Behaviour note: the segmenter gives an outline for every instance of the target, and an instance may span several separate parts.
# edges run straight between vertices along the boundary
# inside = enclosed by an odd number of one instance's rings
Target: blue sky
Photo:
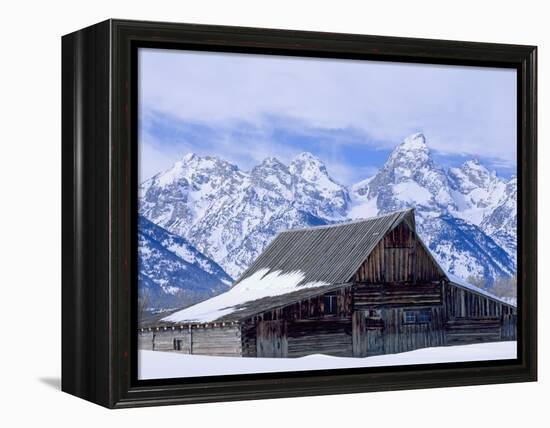
[[[393,148],[411,133],[424,132],[435,159],[447,166],[456,165],[474,156],[503,176],[514,175],[516,170],[516,70],[323,59],[142,49],[139,58],[139,112],[140,176],[141,180],[169,167],[188,152],[220,156],[246,170],[272,155],[287,163],[301,151],[310,151],[323,160],[332,176],[344,184],[350,184],[370,176],[381,166]]]

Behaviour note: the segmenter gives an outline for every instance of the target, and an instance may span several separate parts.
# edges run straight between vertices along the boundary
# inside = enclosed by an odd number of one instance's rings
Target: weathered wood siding
[[[175,352],[174,344],[174,340],[180,340],[181,348],[182,348],[180,352],[189,353],[189,348],[190,344],[188,328],[186,327],[183,329],[178,328],[172,329],[173,328],[162,329],[164,328],[148,330],[138,333],[138,349],[149,350]]]
[[[506,341],[512,340],[516,340],[517,322],[517,313],[509,313],[509,310],[505,310],[502,316],[501,329],[501,340]]]
[[[189,354],[229,356],[242,356],[241,330],[239,325],[226,326],[219,326],[199,327],[195,326],[190,329],[187,327],[164,328],[149,330],[138,333],[138,349],[172,352],[179,352]]]
[[[246,320],[245,324],[255,324],[261,321],[318,319],[329,317],[334,319],[343,318],[351,318],[352,308],[352,300],[353,298],[351,285],[343,287],[330,292],[307,299],[301,300],[284,306],[260,313],[250,319]],[[325,295],[335,296],[336,300],[336,311],[332,314],[327,314],[325,306]]]
[[[501,317],[485,317],[479,318],[469,317],[467,318],[460,318],[449,320],[445,324],[446,336],[446,345],[459,345],[484,342],[501,341]]]
[[[252,356],[274,358],[295,358],[317,353],[336,356],[352,356],[352,333],[351,320],[321,319],[303,320],[286,321],[282,320],[272,321],[261,321],[257,324],[255,341],[257,346],[255,354],[250,346],[244,356]]]
[[[388,354],[408,351],[421,348],[428,347],[440,346],[444,344],[444,312],[442,306],[432,306],[423,309],[431,312],[431,322],[407,324],[403,321],[406,308],[398,308],[383,310],[382,317],[386,326],[384,348],[384,353]]]
[[[359,310],[372,309],[380,307],[408,307],[434,305],[442,305],[442,286],[438,283],[429,283],[410,285],[405,284],[401,285],[369,284],[368,283],[353,287],[353,310]]]
[[[287,357],[300,357],[316,353],[335,356],[344,356],[348,357],[352,356],[352,332],[351,319],[345,320],[301,320],[288,322],[286,326],[288,353]]]
[[[276,358],[287,357],[288,350],[287,341],[287,330],[286,332],[287,322],[284,320],[277,320],[273,321],[259,321],[256,328],[257,346],[257,357],[265,357]]]
[[[367,356],[367,347],[366,320],[366,316],[367,312],[362,310],[354,310],[352,318],[352,355],[355,357],[363,357]]]
[[[141,332],[143,331],[138,331],[138,349],[141,350],[153,350],[153,333],[149,331]]]
[[[403,308],[387,308],[358,311],[353,315],[353,355],[359,357],[404,352],[420,348],[444,345],[444,312],[442,306],[425,306],[427,307]],[[430,322],[406,323],[404,317],[404,311],[426,311],[430,313]]]
[[[296,302],[286,306],[267,311],[245,321],[242,325],[241,335],[243,356],[254,357],[297,357],[315,353],[324,353],[330,355],[352,355],[351,321],[352,311],[352,297],[351,285],[322,295]],[[332,296],[336,299],[335,310],[329,313],[325,305],[325,296]]]
[[[447,345],[474,343],[504,340],[516,340],[517,312],[515,308],[469,290],[447,283],[443,285],[444,304],[446,311],[446,341]]]
[[[257,327],[253,321],[249,321],[242,324],[241,326],[242,356],[245,357],[257,357],[257,341],[256,343],[257,331],[256,333]]]
[[[502,313],[502,304],[496,301],[475,293],[469,291],[465,289],[454,286],[447,283],[444,287],[445,303],[447,310],[447,315],[449,319],[460,317],[499,317]]]
[[[410,283],[435,281],[441,279],[442,275],[437,266],[406,223],[402,223],[386,235],[374,249],[359,269],[355,275],[355,281],[359,283]]]
[[[229,326],[205,328],[200,328],[192,329],[193,336],[192,351],[193,354],[222,356],[242,356],[241,339],[241,333],[240,326]]]

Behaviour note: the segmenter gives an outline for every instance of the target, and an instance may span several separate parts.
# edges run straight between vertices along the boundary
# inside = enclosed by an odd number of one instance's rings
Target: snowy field
[[[510,341],[448,347],[440,347],[426,348],[403,353],[361,358],[350,358],[334,357],[316,354],[300,358],[246,358],[191,355],[154,351],[139,351],[138,366],[138,379],[154,379],[186,377],[292,371],[331,369],[340,368],[375,367],[401,365],[497,360],[516,358],[517,345],[515,341]]]

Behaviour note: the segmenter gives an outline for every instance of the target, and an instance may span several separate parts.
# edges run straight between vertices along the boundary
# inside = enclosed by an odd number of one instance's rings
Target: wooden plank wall
[[[367,356],[367,346],[366,323],[366,311],[358,310],[354,310],[352,318],[352,355],[355,357],[363,357]]]
[[[157,331],[147,331],[138,333],[138,349],[172,352],[177,352],[189,354],[229,356],[242,356],[241,341],[241,331],[238,325],[232,326],[200,327],[194,327],[189,331],[189,327],[160,329]],[[181,340],[181,349],[177,351],[174,348],[174,340]],[[153,347],[153,338],[154,340],[154,350]]]
[[[516,340],[517,334],[517,309],[466,289],[450,284],[444,284],[443,288],[444,302],[447,317],[446,334],[448,344],[467,343],[477,343],[485,341]]]
[[[415,310],[426,310],[431,312],[431,322],[427,323],[404,324],[404,311],[411,308],[386,308],[375,310],[356,311],[353,318],[353,336],[354,342],[353,355],[359,357],[404,352],[420,348],[444,345],[444,311],[442,306],[415,307]]]
[[[438,268],[422,245],[418,241],[414,233],[406,224],[402,223],[384,237],[371,253],[355,275],[354,280],[359,283],[405,283],[428,282],[441,279],[441,273]]]
[[[241,341],[241,333],[240,326],[235,326],[221,326],[206,328],[198,328],[192,330],[193,337],[192,350],[193,354],[203,355],[226,356],[242,356]]]
[[[502,317],[501,336],[501,340],[506,341],[512,340],[516,340],[517,322],[517,314],[504,314]]]
[[[256,332],[257,328],[255,323],[249,320],[241,325],[242,357],[257,357],[257,351]]]
[[[182,340],[182,350],[178,352],[189,353],[190,345],[188,328],[186,327],[183,329],[178,328],[174,329],[169,328],[165,330],[161,328],[157,331],[147,331],[138,333],[138,349],[172,352],[175,352],[174,347],[174,339]],[[154,350],[153,347],[153,341],[154,343]]]
[[[351,285],[349,285],[324,294],[292,303],[286,306],[277,308],[263,312],[245,321],[245,324],[255,324],[261,321],[317,319],[329,317],[334,319],[351,318],[353,297]],[[336,301],[337,309],[335,314],[326,314],[324,306],[324,295],[332,295],[337,297]]]
[[[502,315],[502,309],[503,305],[496,301],[483,296],[455,286],[447,283],[444,287],[444,297],[449,319],[457,317],[498,317]]]
[[[361,284],[353,288],[353,306],[354,310],[360,310],[371,309],[383,306],[388,307],[408,307],[434,305],[442,305],[442,286],[438,283],[423,283],[425,284],[407,285]]]
[[[283,356],[294,357],[302,356],[314,353],[327,353],[331,355],[352,355],[351,325],[352,305],[353,294],[350,285],[325,294],[336,296],[336,313],[332,314],[325,313],[324,302],[324,295],[317,296],[294,303],[287,306],[270,310],[251,318],[243,323],[241,332],[242,348],[242,355],[252,357],[279,357]]]
[[[149,331],[145,331],[147,332],[138,332],[138,350],[153,350],[153,333]]]
[[[460,318],[449,320],[445,324],[446,336],[446,345],[460,345],[485,342],[497,341],[501,340],[501,317],[483,317],[479,318],[469,317],[467,318]]]
[[[352,333],[351,320],[298,320],[296,321],[288,322],[286,326],[288,350],[287,357],[300,357],[316,353],[335,356],[352,357]]]
[[[443,309],[440,305],[435,307],[427,307],[422,310],[430,310],[432,321],[428,323],[416,324],[405,324],[403,321],[406,308],[395,308],[382,310],[382,319],[384,323],[384,354],[404,352],[426,347],[439,346],[444,345],[444,337],[443,330],[444,328]]]
[[[265,357],[276,358],[287,357],[288,352],[287,339],[287,322],[283,320],[277,320],[273,321],[261,321],[257,323],[256,331],[257,357]]]

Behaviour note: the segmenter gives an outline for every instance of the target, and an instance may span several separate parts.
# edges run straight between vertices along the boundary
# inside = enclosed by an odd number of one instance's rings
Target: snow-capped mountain
[[[517,178],[515,177],[506,183],[503,194],[495,206],[491,208],[483,218],[480,227],[489,235],[504,249],[515,259],[517,252]]]
[[[444,169],[433,160],[424,135],[419,133],[409,136],[395,148],[379,172],[372,177],[351,187],[353,202],[350,217],[365,217],[410,207],[416,207],[418,232],[444,267],[453,273],[464,278],[471,276],[484,278],[489,284],[499,277],[512,275],[516,270],[515,247],[516,234],[515,225],[515,207],[514,178],[507,183],[488,170],[476,160],[469,160],[459,168]]]
[[[140,215],[138,230],[138,275],[140,284],[139,293],[140,298],[146,300],[145,305],[149,307],[160,308],[175,308],[195,303],[223,292],[229,289],[233,279],[224,272],[221,267],[198,251],[183,238],[173,234],[144,218]]]
[[[514,258],[516,253],[517,207],[517,181],[516,176],[506,181],[497,176],[495,172],[490,172],[477,160],[466,161],[460,168],[450,168],[449,175],[456,191],[454,195],[460,209],[453,214],[481,227],[484,231],[496,241]]]
[[[140,189],[140,214],[173,233],[186,238],[199,250],[222,266],[226,272],[235,278],[254,260],[277,233],[288,228],[310,226],[345,220],[350,200],[347,189],[333,180],[320,160],[309,154],[299,155],[288,167],[274,158],[268,158],[248,172],[241,171],[234,165],[213,157],[200,157],[193,154],[185,156],[170,169],[155,176],[143,183]]]
[[[425,137],[421,134],[415,134],[405,139],[403,143],[397,146],[379,172],[372,178],[353,187],[353,192],[357,194],[356,203],[351,213],[353,217],[360,213],[364,205],[369,209],[374,209],[376,213],[393,211],[414,206],[419,211],[425,213],[433,213],[436,217],[443,210],[456,208],[451,193],[447,175],[444,170],[433,161],[425,141]]]
[[[446,169],[435,163],[423,134],[413,134],[393,150],[385,164],[375,175],[347,188],[332,178],[321,160],[309,153],[300,154],[286,165],[271,156],[249,171],[242,171],[236,166],[218,158],[193,154],[186,155],[171,168],[145,181],[140,188],[140,214],[174,234],[185,238],[198,250],[217,263],[233,278],[237,278],[281,230],[340,222],[415,206],[419,232],[444,267],[461,277],[483,276],[489,284],[499,277],[512,275],[516,271],[515,251],[516,229],[516,180],[502,180],[474,159],[457,168]]]

